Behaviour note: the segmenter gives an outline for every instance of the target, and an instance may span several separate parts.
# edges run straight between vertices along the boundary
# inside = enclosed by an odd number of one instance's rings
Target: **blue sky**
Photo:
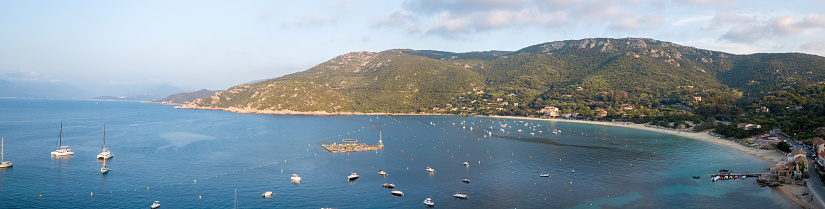
[[[0,1],[0,79],[14,82],[35,81],[70,84],[99,94],[109,93],[104,90],[166,83],[186,89],[206,89],[221,90],[244,82],[275,77],[304,70],[339,55],[354,51],[380,51],[397,48],[428,49],[458,52],[496,50],[514,50],[540,43],[563,40],[603,37],[615,38],[632,37],[645,37],[708,49],[740,54],[771,52],[800,52],[825,56],[825,1],[821,0],[747,0],[421,0],[387,1],[338,0],[324,1],[200,1]]]

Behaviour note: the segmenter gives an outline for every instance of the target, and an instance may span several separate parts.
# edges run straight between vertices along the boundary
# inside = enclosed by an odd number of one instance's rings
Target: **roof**
[[[814,145],[825,144],[825,140],[822,139],[824,138],[819,137],[815,137],[813,138],[814,142],[813,143]]]
[[[805,155],[808,153],[806,152],[802,149],[797,149],[795,150],[790,153],[792,155],[790,156],[795,156],[801,154],[801,155]]]

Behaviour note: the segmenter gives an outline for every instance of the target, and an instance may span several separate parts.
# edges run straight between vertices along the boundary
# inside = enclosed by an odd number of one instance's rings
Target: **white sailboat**
[[[97,159],[104,159],[112,158],[113,156],[113,154],[106,148],[105,125],[104,126],[104,130],[103,145],[102,152],[97,155]]]
[[[4,137],[0,137],[0,168],[4,168],[11,167],[13,166],[12,162],[4,160]]]
[[[62,124],[61,122],[60,129],[59,142],[59,146],[57,150],[51,152],[51,155],[56,156],[69,156],[74,154],[69,148],[69,146],[63,146],[62,143]]]
[[[112,169],[108,169],[110,168],[106,165],[106,160],[104,157],[103,165],[100,169],[101,174],[105,174],[109,172]]]

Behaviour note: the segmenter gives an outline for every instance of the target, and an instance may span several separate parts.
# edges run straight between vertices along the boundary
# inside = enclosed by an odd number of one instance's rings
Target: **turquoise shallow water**
[[[178,110],[168,106],[130,102],[18,99],[0,99],[0,134],[6,138],[6,158],[16,165],[10,169],[0,169],[0,208],[112,207],[117,208],[147,207],[155,200],[161,201],[162,208],[232,208],[236,202],[239,208],[319,208],[323,206],[338,208],[424,208],[423,199],[430,196],[439,208],[788,208],[795,206],[769,188],[756,186],[755,179],[710,182],[708,175],[722,169],[744,172],[763,172],[770,164],[739,152],[705,142],[664,134],[622,128],[558,122],[443,116],[294,116],[241,114],[206,110]],[[386,149],[376,152],[328,153],[319,146],[323,143],[339,142],[344,138],[354,138],[370,144],[378,141],[380,130]],[[102,163],[94,158],[101,148],[105,122],[108,146],[116,156],[107,162],[113,171],[102,176],[98,170]],[[77,154],[68,158],[51,158],[48,153],[55,148],[61,121],[64,141]],[[401,197],[392,196],[389,189],[380,186],[384,183],[394,183],[405,195]],[[362,177],[354,182],[345,181],[350,172],[358,172]],[[294,172],[304,178],[300,184],[291,183],[289,178]],[[467,193],[471,198],[463,200],[450,197],[455,192]],[[274,191],[273,197],[265,199],[259,196],[266,191]],[[390,174],[383,178],[376,173],[381,168]],[[551,173],[551,178],[539,178],[538,173]],[[424,170],[428,165],[437,171],[431,174]],[[561,134],[551,134],[553,129],[562,130]],[[461,182],[465,178],[472,180],[469,184]],[[703,176],[700,180],[691,179],[696,175]],[[469,168],[460,164],[470,162]]]

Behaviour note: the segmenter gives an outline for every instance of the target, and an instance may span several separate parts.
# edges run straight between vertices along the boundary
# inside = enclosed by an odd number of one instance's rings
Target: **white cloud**
[[[519,27],[542,26],[557,26],[564,22],[566,18],[565,13],[555,12],[544,12],[533,8],[528,9],[516,10],[496,10],[465,15],[457,15],[447,12],[441,14],[435,18],[435,25],[429,28],[426,33],[433,35],[439,35],[447,38],[456,39],[466,39],[473,33],[499,29],[504,28]]]
[[[481,11],[488,11],[500,9],[505,9],[505,10],[522,8],[526,2],[523,0],[412,0],[405,3],[404,7],[409,10],[417,13],[428,14],[439,14],[442,12],[448,11],[454,14],[458,14],[473,13]]]
[[[400,11],[396,11],[391,14],[383,17],[378,20],[373,26],[374,27],[397,27],[406,26],[416,20],[413,16],[412,16]]]
[[[674,0],[674,2],[690,5],[697,6],[704,6],[702,7],[709,6],[717,6],[715,7],[727,6],[734,3],[740,1],[738,0]]]
[[[818,29],[825,29],[825,15],[813,13],[801,18],[791,15],[787,15],[767,16],[758,18],[753,16],[747,15],[721,13],[716,16],[706,28],[710,30],[726,30],[725,34],[719,38],[735,42],[752,43],[766,38],[777,37],[785,37],[794,36],[803,32]]]
[[[690,46],[694,46],[698,48],[706,49],[710,49],[729,53],[740,54],[749,54],[753,53],[764,52],[774,50],[782,47],[782,45],[774,42],[766,41],[751,44],[747,43],[730,42],[728,41],[712,38],[700,38],[702,39],[689,40],[681,44]]]
[[[764,25],[738,25],[729,29],[721,38],[727,40],[735,42],[749,43],[753,43],[763,38],[772,37],[771,29]]]
[[[282,26],[286,27],[290,27],[315,26],[320,26],[328,24],[332,22],[332,20],[322,15],[318,14],[313,14],[309,15],[300,17],[296,20],[291,22],[282,22]]]
[[[642,28],[646,28],[659,25],[661,22],[662,17],[656,14],[645,17],[636,16],[624,17],[620,18],[617,20],[612,22],[607,28],[613,30],[628,31],[637,30]]]
[[[807,51],[817,52],[821,53],[825,52],[825,41],[813,41],[798,47],[802,50]]]
[[[677,26],[685,26],[704,25],[700,23],[706,23],[712,20],[715,17],[712,15],[700,15],[698,16],[692,16],[679,18],[671,20],[671,17],[667,18],[668,22],[670,22],[670,25]]]

